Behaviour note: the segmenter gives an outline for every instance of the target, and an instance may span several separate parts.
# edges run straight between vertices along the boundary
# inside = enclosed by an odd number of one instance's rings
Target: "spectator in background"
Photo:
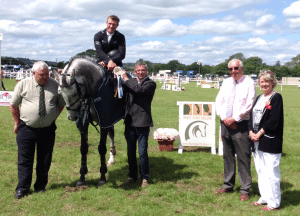
[[[4,73],[2,69],[1,70],[1,87],[2,87],[4,91],[6,91],[5,86],[4,88],[3,77]],[[1,89],[1,88],[0,87],[0,89]]]

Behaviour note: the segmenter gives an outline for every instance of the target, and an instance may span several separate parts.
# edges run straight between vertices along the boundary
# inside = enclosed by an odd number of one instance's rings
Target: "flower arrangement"
[[[173,141],[179,138],[179,133],[176,129],[170,128],[158,128],[153,134],[153,138],[157,140],[173,140]]]

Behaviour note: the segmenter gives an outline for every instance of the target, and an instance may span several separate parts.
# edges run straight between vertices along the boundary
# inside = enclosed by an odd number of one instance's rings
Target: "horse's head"
[[[66,108],[68,112],[68,119],[72,121],[76,121],[79,115],[80,111],[82,98],[81,97],[80,87],[78,83],[75,78],[75,70],[67,72],[67,65],[64,70],[62,74],[59,77],[59,81],[58,79],[59,85],[59,91],[63,97],[66,104]]]
[[[58,81],[59,85],[59,89],[64,99],[66,104],[66,108],[68,112],[68,119],[74,121],[79,117],[81,106],[81,102],[85,99],[93,99],[96,84],[102,79],[105,73],[102,67],[97,64],[94,60],[88,57],[84,57],[76,56],[71,59],[68,65],[65,66],[62,73],[59,77]]]

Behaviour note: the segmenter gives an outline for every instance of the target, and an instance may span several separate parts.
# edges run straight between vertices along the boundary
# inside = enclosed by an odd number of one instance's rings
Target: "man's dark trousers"
[[[147,151],[148,145],[149,127],[134,127],[130,125],[125,125],[125,136],[127,143],[128,165],[129,163],[129,177],[134,178],[132,179],[137,180],[138,176],[138,172],[136,154],[136,144],[138,141],[138,149],[140,161],[139,170],[141,178],[141,179],[145,179],[148,180],[149,178],[149,166],[148,155]]]
[[[224,172],[224,184],[222,187],[223,189],[232,190],[235,184],[236,165],[236,161],[235,154],[237,155],[237,159],[238,167],[239,178],[241,185],[240,192],[243,194],[250,194],[250,189],[252,182],[250,168],[251,158],[251,154],[250,141],[248,129],[248,121],[244,120],[237,124],[237,128],[235,130],[225,126],[223,122],[221,122],[221,132],[223,144]]]
[[[36,173],[37,177],[33,188],[37,191],[43,190],[47,184],[48,180],[48,172],[50,168],[52,158],[52,154],[55,140],[55,134],[56,126],[53,122],[49,127],[41,128],[34,128],[27,126],[22,120],[18,127],[18,132],[16,138],[18,146],[18,176],[19,182],[15,191],[19,190],[22,192],[27,192],[30,188],[32,180],[33,165],[34,161],[35,145],[37,145],[37,156]]]

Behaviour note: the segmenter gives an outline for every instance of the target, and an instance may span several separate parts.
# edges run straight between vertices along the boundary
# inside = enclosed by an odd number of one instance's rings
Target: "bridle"
[[[78,93],[79,97],[75,101],[68,105],[66,105],[66,109],[69,111],[75,111],[79,112],[81,106],[79,106],[75,109],[76,108],[71,108],[80,101],[84,101],[84,96],[83,98],[82,92],[80,86],[80,85],[75,78],[74,81],[69,85],[67,86],[70,87],[74,85],[76,86],[77,95]],[[70,76],[70,74],[64,73],[66,74],[62,74],[62,76]]]

